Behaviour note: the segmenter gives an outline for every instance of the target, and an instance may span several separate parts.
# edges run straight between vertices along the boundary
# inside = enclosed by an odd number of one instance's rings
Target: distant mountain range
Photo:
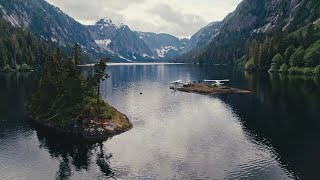
[[[180,39],[174,36],[163,33],[158,34],[150,32],[140,32],[131,30],[127,25],[119,23],[114,23],[111,19],[105,18],[98,21],[93,25],[87,26],[81,24],[63,12],[58,8],[49,4],[44,0],[0,0],[0,17],[9,22],[14,26],[29,30],[44,41],[53,42],[58,44],[62,47],[71,46],[76,43],[79,43],[88,57],[95,59],[105,56],[111,57],[114,62],[119,62],[146,61],[150,62],[170,60],[176,62],[207,63],[231,63],[246,56],[246,44],[253,39],[261,40],[266,36],[276,32],[282,32],[287,34],[316,21],[320,18],[320,1],[316,0],[243,0],[238,6],[235,11],[231,13],[220,22],[213,22],[201,29],[189,39]]]
[[[80,44],[87,55],[93,59],[97,59],[102,56],[107,56],[111,57],[113,61],[117,62],[140,61],[162,61],[187,51],[197,46],[198,42],[205,43],[208,41],[205,36],[198,35],[190,40],[188,39],[180,39],[171,35],[163,33],[159,34],[148,32],[142,32],[132,31],[127,25],[114,23],[111,19],[106,18],[99,20],[96,24],[88,26],[82,25],[71,17],[64,13],[58,8],[48,3],[44,0],[0,0],[0,17],[9,22],[14,26],[29,30],[44,41],[58,43],[61,47],[70,46],[76,43]]]
[[[142,59],[148,61],[153,61],[170,57],[176,55],[182,51],[188,42],[187,38],[181,40],[174,36],[167,34],[159,34],[147,32],[139,32],[133,31],[126,25],[113,23],[112,19],[105,18],[98,21],[95,25],[87,26],[93,38],[100,48],[105,50],[120,57],[127,59],[132,60]]]

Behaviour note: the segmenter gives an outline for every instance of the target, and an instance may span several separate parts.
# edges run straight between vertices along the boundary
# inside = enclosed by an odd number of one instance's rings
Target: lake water
[[[25,116],[24,103],[31,91],[32,75],[24,74],[0,74],[0,179],[26,179],[31,180],[60,179],[169,179],[319,179],[320,145],[320,80],[312,78],[289,77],[265,74],[248,74],[225,67],[190,65],[145,64],[135,65],[122,65],[107,67],[112,78],[102,83],[102,92],[104,99],[128,116],[134,126],[132,130],[98,144],[89,144],[78,138],[54,133],[29,123]],[[226,79],[232,80],[228,85],[251,90],[252,94],[243,95],[209,96],[176,92],[169,89],[170,82],[179,79],[186,81],[206,79]]]

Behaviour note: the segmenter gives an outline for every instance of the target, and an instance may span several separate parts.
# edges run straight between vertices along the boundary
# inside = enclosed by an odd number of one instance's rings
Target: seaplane
[[[170,89],[176,89],[180,87],[181,86],[185,85],[184,81],[183,83],[182,80],[175,80],[177,81],[173,81],[170,83],[174,85],[175,86],[171,86]]]
[[[222,82],[227,82],[231,81],[227,79],[225,80],[205,80],[202,82],[211,83],[213,84],[211,85],[220,86],[224,85],[224,83]]]

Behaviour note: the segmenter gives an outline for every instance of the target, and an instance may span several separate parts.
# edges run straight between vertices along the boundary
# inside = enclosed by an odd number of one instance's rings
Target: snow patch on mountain
[[[95,24],[100,26],[100,30],[105,29],[103,28],[114,27],[116,29],[118,29],[124,26],[124,24],[119,22],[115,22],[108,18],[103,18],[105,19],[102,19]]]
[[[98,45],[102,45],[107,47],[111,42],[112,44],[112,40],[108,39],[104,39],[106,40],[95,40],[95,43]]]
[[[158,57],[162,57],[161,58],[165,57],[168,52],[172,50],[177,51],[178,51],[178,48],[177,47],[169,46],[164,46],[166,47],[161,47],[161,49],[156,49],[156,50]]]
[[[58,41],[56,38],[52,37],[51,38],[51,42],[57,43]]]
[[[119,57],[122,59],[123,59],[129,62],[132,62],[132,60],[126,58],[120,55]]]
[[[148,55],[144,53],[143,55],[142,53],[142,57],[146,58],[157,59],[155,57],[151,56]]]

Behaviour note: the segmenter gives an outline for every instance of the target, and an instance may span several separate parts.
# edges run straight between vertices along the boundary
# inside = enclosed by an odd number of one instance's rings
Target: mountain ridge
[[[271,33],[277,32],[290,33],[312,22],[320,17],[319,2],[315,0],[243,0],[237,7],[236,9],[224,18],[221,22],[221,26],[218,31],[217,35],[213,38],[209,44],[203,47],[193,50],[192,53],[187,53],[172,59],[172,61],[180,62],[187,57],[193,57],[188,61],[195,63],[221,64],[232,63],[246,55],[246,44],[249,39],[261,38]]]
[[[103,49],[113,54],[123,57],[136,60],[137,56],[144,61],[155,61],[174,56],[175,55],[181,52],[184,47],[186,40],[182,40],[172,35],[164,33],[158,33],[133,31],[126,25],[120,22],[119,25],[114,24],[112,20],[107,18],[99,19],[94,25],[87,26],[93,38],[98,45]]]

